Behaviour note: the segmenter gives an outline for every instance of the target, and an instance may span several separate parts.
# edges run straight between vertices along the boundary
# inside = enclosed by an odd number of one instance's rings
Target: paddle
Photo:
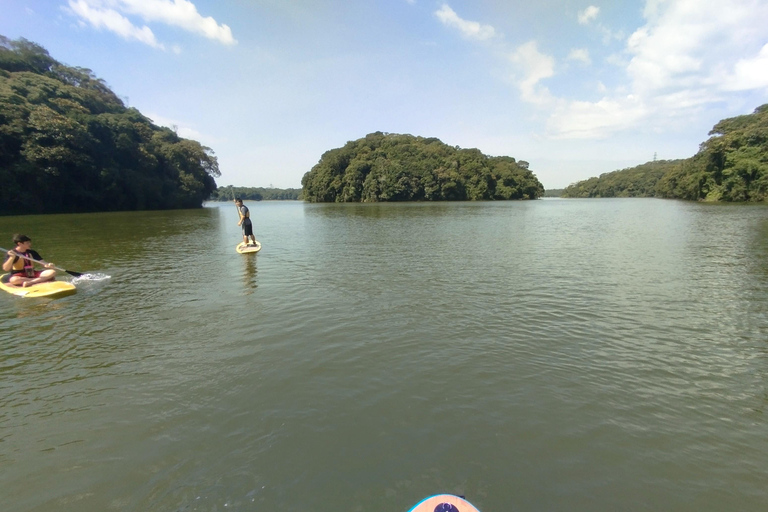
[[[74,277],[79,277],[83,275],[83,273],[68,270],[52,265],[53,268],[60,270],[69,274]],[[31,261],[39,263],[42,265],[44,264],[38,260],[33,259],[19,253],[14,250],[12,252],[21,258]],[[0,246],[0,251],[7,253],[9,251],[1,247]]]

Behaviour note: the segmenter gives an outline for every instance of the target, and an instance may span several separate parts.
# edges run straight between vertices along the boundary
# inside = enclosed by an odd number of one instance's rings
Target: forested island
[[[758,202],[768,200],[768,104],[759,107],[751,114],[725,119],[716,124],[709,133],[710,138],[701,145],[697,154],[690,158],[679,160],[651,162],[638,166],[609,173],[570,185],[563,192],[562,197],[653,197],[711,201],[747,201]]]
[[[66,66],[53,59],[43,47],[23,39],[13,41],[0,35],[0,184],[0,214],[15,214],[185,208],[197,208],[216,188],[214,177],[220,176],[218,162],[212,150],[195,141],[179,137],[173,130],[156,125],[136,109],[126,107],[121,99],[89,69]]]
[[[313,202],[442,201],[536,199],[544,194],[543,186],[528,168],[528,163],[508,156],[493,157],[482,154],[478,149],[463,149],[445,144],[438,139],[402,134],[375,132],[357,140],[348,142],[342,147],[325,152],[318,163],[302,178],[303,200]]]
[[[230,185],[217,188],[211,195],[209,200],[214,201],[230,201],[238,197],[244,200],[253,200],[257,201],[266,200],[297,200],[301,199],[301,189],[295,188],[282,189],[270,187],[266,188],[260,187],[237,187]]]

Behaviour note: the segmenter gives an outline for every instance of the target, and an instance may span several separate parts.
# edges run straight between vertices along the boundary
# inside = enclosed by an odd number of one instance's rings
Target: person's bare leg
[[[51,281],[55,279],[56,271],[52,269],[48,269],[40,273],[39,277],[32,279],[22,278],[26,280],[22,283],[22,287],[26,287],[30,286],[44,282]]]
[[[13,276],[8,280],[9,284],[16,286],[25,286],[25,282],[29,280],[29,278],[18,276]]]

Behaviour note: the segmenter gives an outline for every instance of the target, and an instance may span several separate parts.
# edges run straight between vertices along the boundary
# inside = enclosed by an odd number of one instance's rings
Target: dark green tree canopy
[[[669,161],[651,162],[635,167],[609,173],[573,184],[566,188],[563,195],[567,197],[615,197],[650,196],[691,200],[722,201],[764,201],[768,199],[768,104],[758,107],[752,114],[726,119],[718,122],[709,133],[711,137],[701,145],[698,153],[689,159]]]
[[[474,149],[462,149],[444,144],[438,138],[426,138],[403,134],[375,132],[355,141],[350,141],[345,146],[325,152],[319,161],[302,179],[304,200],[315,202],[365,202],[398,201],[536,199],[544,194],[543,186],[528,168],[528,162],[518,162],[512,157],[489,157]]]
[[[254,200],[258,201],[265,200],[297,200],[301,198],[301,189],[292,188],[282,189],[270,187],[266,188],[262,187],[236,187],[230,185],[222,187],[218,187],[211,195],[209,200],[214,201],[230,201],[238,197],[244,200]]]
[[[194,141],[181,138],[172,130],[157,126],[135,109],[126,107],[116,94],[88,69],[68,67],[54,60],[43,47],[23,39],[12,41],[0,35],[0,184],[0,214],[183,208],[199,207],[216,187],[214,177],[220,176],[217,160],[212,150]]]
[[[626,197],[654,197],[657,183],[665,173],[681,164],[685,160],[660,160],[649,162],[633,167],[602,174],[602,175],[578,182],[565,188],[561,195],[562,197],[577,198]]]

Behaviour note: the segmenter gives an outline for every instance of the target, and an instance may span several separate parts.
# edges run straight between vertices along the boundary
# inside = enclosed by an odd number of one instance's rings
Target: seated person
[[[31,244],[32,240],[27,236],[22,234],[17,234],[12,238],[16,248],[7,252],[7,257],[2,266],[3,271],[10,272],[10,278],[6,281],[10,284],[25,287],[55,279],[56,272],[52,267],[54,265],[43,260],[39,253],[31,249]],[[47,270],[34,270],[35,263],[42,265]]]

